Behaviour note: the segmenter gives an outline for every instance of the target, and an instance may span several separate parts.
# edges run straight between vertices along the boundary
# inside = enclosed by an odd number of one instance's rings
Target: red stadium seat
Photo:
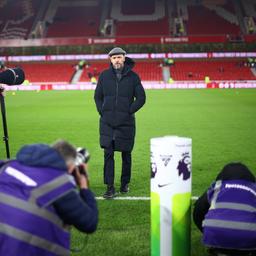
[[[26,75],[26,79],[27,79],[31,82],[69,82],[72,75],[74,71],[74,67],[75,63],[53,63],[55,62],[47,63],[39,63],[33,62],[35,63],[23,63],[19,65],[23,68]]]
[[[182,61],[178,60],[175,63],[170,69],[171,76],[174,81],[204,81],[205,76],[209,76],[211,80],[255,80],[255,77],[249,67],[243,65],[243,61],[239,60],[186,60]],[[67,83],[69,82],[74,71],[75,62],[55,62],[39,63],[33,62],[35,63],[24,63],[20,65],[25,71],[27,79],[31,82],[63,82]],[[161,61],[147,61],[137,61],[135,66],[134,71],[137,72],[143,81],[162,81]],[[109,67],[108,61],[93,61],[88,69],[85,68],[82,76],[79,82],[86,82],[90,81],[88,74],[89,72],[93,73],[94,72],[98,73],[98,74]],[[97,74],[95,78],[99,78]]]

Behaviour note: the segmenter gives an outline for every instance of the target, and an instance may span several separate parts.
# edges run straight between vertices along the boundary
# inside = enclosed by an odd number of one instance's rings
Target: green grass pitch
[[[199,90],[147,90],[147,104],[136,114],[137,120],[136,142],[133,153],[132,179],[129,196],[149,196],[150,188],[150,159],[149,144],[150,138],[168,135],[176,135],[192,138],[192,153],[193,157],[192,168],[192,192],[194,196],[200,195],[207,188],[218,172],[227,163],[233,161],[240,161],[246,164],[256,175],[256,89],[223,89]],[[14,94],[8,91],[5,99],[6,105],[10,147],[12,158],[22,145],[33,143],[50,143],[59,138],[68,140],[77,146],[86,146],[91,153],[90,168],[91,187],[97,196],[101,196],[105,189],[102,176],[103,154],[98,142],[98,116],[93,99],[93,91],[58,91],[24,92],[18,91]],[[100,213],[100,219],[97,232],[89,236],[84,251],[73,255],[121,256],[150,255],[150,201],[111,201],[98,201]],[[200,234],[192,223],[192,230],[191,237],[192,243],[191,256],[204,256],[205,252],[200,240]],[[84,235],[74,230],[72,230],[72,248],[82,248],[85,239]],[[116,185],[119,189],[120,177],[120,155],[116,153]],[[5,150],[4,141],[0,145],[0,159],[5,158]]]

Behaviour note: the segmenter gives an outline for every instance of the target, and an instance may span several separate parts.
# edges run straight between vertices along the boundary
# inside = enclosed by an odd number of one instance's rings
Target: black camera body
[[[9,85],[19,85],[23,83],[25,79],[25,75],[23,70],[19,68],[12,68],[14,69],[8,68],[0,73],[0,83],[6,84]]]

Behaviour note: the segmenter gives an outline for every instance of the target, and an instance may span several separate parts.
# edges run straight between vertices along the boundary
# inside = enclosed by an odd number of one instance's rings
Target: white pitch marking
[[[140,201],[138,200],[146,201],[150,200],[150,197],[139,197],[133,196],[129,196],[127,197],[114,197],[114,200],[129,200],[133,201],[132,200],[136,201],[136,200]],[[97,200],[108,200],[102,197],[96,197]],[[196,200],[199,198],[196,196],[192,196],[192,200]]]
[[[117,200],[136,200],[134,201],[138,200],[142,200],[145,201],[150,200],[150,197],[139,197],[133,196],[135,197],[130,196],[128,197],[115,197],[112,199]],[[106,200],[105,198],[101,197],[96,197],[97,200]]]

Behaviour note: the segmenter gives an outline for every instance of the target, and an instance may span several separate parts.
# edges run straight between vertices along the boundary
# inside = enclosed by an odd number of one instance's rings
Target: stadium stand
[[[116,21],[116,36],[141,35],[169,35],[168,18],[165,8],[165,1],[162,0],[158,1],[148,0],[150,1],[144,0],[138,1],[134,0],[130,1],[117,1],[113,1],[111,15]],[[133,7],[136,6],[136,8]]]
[[[2,1],[0,7],[0,38],[10,39],[21,38],[27,38],[33,25],[36,14],[39,10],[40,4],[40,0],[23,0],[19,1]]]
[[[24,71],[26,75],[26,79],[33,83],[34,82],[65,82],[63,83],[69,82],[74,70],[75,63],[71,62],[67,63],[58,63],[54,62],[48,63],[40,63],[32,62],[30,63],[23,63],[19,65]]]
[[[199,60],[197,61],[179,61],[174,63],[176,64],[171,67],[171,76],[174,80],[178,81],[183,80],[204,81],[205,76],[209,76],[211,80],[255,80],[255,76],[251,71],[249,67],[245,66],[243,61],[239,60],[228,60],[230,61],[224,60],[215,61],[209,60]]]
[[[212,60],[195,60],[191,61],[185,60],[187,61],[176,61],[174,65],[170,68],[171,70],[171,77],[176,81],[190,80],[193,81],[204,81],[205,76],[209,76],[213,80],[255,80],[255,77],[250,68],[244,65],[244,60],[220,60],[216,61]],[[162,81],[161,61],[137,61],[134,69],[140,76],[143,81]],[[95,62],[91,65],[94,67],[100,72],[106,68],[108,68],[108,64],[104,62],[105,63],[99,63]],[[89,81],[86,71],[80,81]]]
[[[226,35],[231,34],[235,34],[235,35],[240,33],[240,29],[238,25],[232,24],[223,18],[215,12],[203,6],[199,6],[193,5],[195,6],[189,6],[188,9],[189,16],[189,20],[187,24],[187,28],[188,34],[193,35],[199,35],[212,34],[210,35],[217,34],[215,35],[224,34]]]
[[[52,23],[49,23],[46,35],[46,37],[67,37],[96,36],[98,35],[100,20],[100,10],[99,5],[85,6],[70,6],[61,6],[57,8],[57,12],[53,19]]]
[[[108,62],[107,61],[105,62],[96,62],[90,63],[90,67],[89,68],[85,68],[81,78],[80,80],[81,82],[90,81],[90,76],[94,71],[95,69],[97,73],[98,73],[104,70],[105,68],[106,70],[109,66]],[[98,77],[97,75],[96,78]]]
[[[137,62],[135,67],[134,69],[140,76],[143,81],[161,81],[162,79],[162,73],[161,69],[160,62],[156,61],[149,62],[143,61],[139,61],[141,62]]]
[[[166,17],[162,19],[157,21],[158,22],[152,21],[147,21],[139,22],[141,21],[133,22],[118,22],[116,28],[116,35],[119,36],[127,36],[132,35],[139,36],[143,34],[148,36],[153,35],[168,35],[168,21],[167,17]]]
[[[242,1],[241,2],[241,3],[243,7],[244,11],[244,15],[248,17],[254,17],[252,18],[256,19],[256,5],[255,1],[248,0],[244,0]]]
[[[23,0],[19,1],[4,0],[0,2],[0,38],[16,38],[19,45],[19,38],[42,38],[37,40],[23,40],[22,50],[27,53],[26,43],[30,41],[31,52],[28,54],[40,54],[32,43],[36,41],[35,45],[47,49],[47,42],[54,46],[58,55],[68,44],[71,49],[63,54],[74,54],[78,53],[85,54],[106,53],[113,45],[122,45],[130,53],[183,52],[194,52],[199,51],[203,52],[224,51],[221,47],[238,38],[248,38],[251,42],[255,41],[256,27],[255,23],[256,15],[256,2],[248,0],[241,1],[225,0],[139,0],[47,0],[43,1],[35,0]],[[241,64],[242,60],[221,59],[190,60],[175,60],[175,64],[170,68],[171,76],[175,81],[203,81],[206,75],[213,80],[256,80],[250,68]],[[20,64],[24,69],[30,82],[61,82],[68,83],[74,72],[75,63],[71,61],[67,62],[48,62],[42,63],[37,62]],[[137,60],[135,71],[139,73],[143,81],[162,81],[161,60]],[[107,62],[93,60],[90,68],[83,71],[80,82],[90,81],[90,69],[95,69],[98,73],[109,66]],[[216,49],[211,49],[213,36],[215,37]],[[182,50],[174,47],[173,42],[177,46],[184,44]],[[200,50],[203,44],[208,45],[207,50]],[[191,45],[197,47],[195,51],[190,50]],[[237,48],[230,48],[230,51],[238,52]],[[154,47],[150,48],[150,45],[157,45],[157,52]],[[48,52],[44,55],[50,55],[56,53]],[[140,46],[136,52],[136,44]],[[151,38],[158,40],[146,41]],[[17,44],[14,48],[18,48]]]
[[[172,77],[174,81],[204,81],[205,76],[209,76],[211,80],[219,81],[222,80],[232,81],[237,80],[255,80],[255,77],[249,66],[244,65],[245,61],[241,60],[193,60],[175,61],[174,65],[170,67],[171,78]],[[24,70],[26,74],[26,78],[31,82],[54,82],[69,83],[73,73],[76,63],[74,62],[52,62],[38,63],[33,62],[29,63],[23,63],[20,65]],[[136,61],[136,65],[134,69],[140,76],[143,81],[162,81],[161,61]],[[96,78],[98,78],[98,74],[109,66],[108,61],[95,61],[90,63],[90,67],[84,69],[83,73],[80,79],[80,82],[90,82],[90,77],[89,72],[93,73],[96,69]]]
[[[106,1],[100,0],[58,0],[46,1],[32,0],[10,1],[1,1],[0,8],[0,38],[29,38],[45,37],[49,38],[62,37],[94,37],[115,36],[119,37],[136,36],[153,36],[206,35],[237,35],[243,33],[251,34],[255,32],[256,11],[255,2],[247,0],[243,1],[221,0],[214,1],[208,0],[203,1],[189,0],[131,0],[127,1],[123,0],[110,0]],[[181,33],[177,33],[177,25],[182,29]],[[106,33],[106,28],[110,29],[111,33]]]
[[[24,70],[26,74],[26,78],[31,82],[61,82],[68,83],[73,73],[76,64],[75,62],[61,63],[48,62],[46,63],[38,63],[33,62],[29,63],[23,63],[20,65]],[[160,62],[155,62],[157,61],[151,62],[141,61],[136,64],[135,71],[138,72],[142,80],[147,81],[161,81],[162,77],[161,73]],[[90,81],[89,72],[93,72],[94,68],[98,73],[109,67],[108,61],[104,62],[92,62],[90,67],[87,69],[85,68],[81,78],[79,82],[86,82]],[[15,66],[13,63],[9,65]]]
[[[150,61],[152,62],[146,61],[138,61],[135,66],[134,71],[138,73],[142,80],[147,81],[161,81],[162,79],[160,64],[160,62],[158,61]],[[102,63],[98,62],[95,62],[91,64],[91,69],[95,68],[98,72],[102,72],[101,71],[108,68],[109,66],[108,62],[107,61]],[[86,70],[85,71],[81,79],[81,81],[89,81],[88,74]]]

